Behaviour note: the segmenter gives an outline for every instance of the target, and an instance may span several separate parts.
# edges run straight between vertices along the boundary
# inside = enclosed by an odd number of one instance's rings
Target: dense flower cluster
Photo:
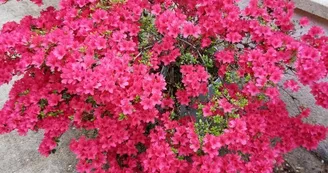
[[[320,27],[312,27],[308,32],[297,39],[286,33],[292,33],[295,24],[291,21],[294,5],[290,0],[252,0],[245,9],[241,10],[235,0],[60,0],[60,9],[46,8],[37,19],[27,15],[20,23],[10,22],[4,25],[0,34],[0,84],[8,83],[15,75],[22,76],[14,85],[10,93],[10,97],[0,112],[0,133],[6,133],[17,130],[22,136],[30,130],[44,130],[44,138],[39,148],[40,153],[46,156],[55,151],[61,136],[72,126],[84,132],[80,138],[71,140],[70,148],[79,161],[76,167],[79,172],[159,172],[164,173],[181,172],[196,173],[232,172],[249,173],[254,172],[267,173],[272,172],[273,167],[282,163],[284,154],[298,147],[314,149],[321,140],[326,139],[327,127],[303,123],[302,119],[310,115],[310,109],[301,108],[298,116],[290,118],[285,104],[280,98],[278,85],[285,73],[294,73],[301,83],[289,79],[281,86],[296,93],[302,84],[310,86],[319,106],[328,108],[328,84],[322,81],[327,77],[328,61],[328,38]],[[298,23],[304,28],[309,22],[305,17]],[[43,2],[34,0],[38,5]]]

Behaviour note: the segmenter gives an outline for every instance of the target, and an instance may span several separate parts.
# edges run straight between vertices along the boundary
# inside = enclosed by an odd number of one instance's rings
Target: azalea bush
[[[3,26],[0,36],[0,84],[8,83],[14,76],[20,76],[10,92],[9,99],[0,112],[0,133],[8,133],[16,129],[23,136],[30,130],[45,132],[38,151],[46,156],[54,152],[63,134],[73,127],[83,132],[81,137],[72,140],[69,147],[79,161],[76,167],[78,172],[114,172],[209,173],[216,172],[263,173],[272,172],[274,167],[283,162],[283,155],[299,147],[315,149],[320,141],[326,138],[327,127],[304,123],[303,119],[310,115],[310,108],[298,105],[299,114],[291,118],[286,108],[286,104],[280,99],[280,91],[297,92],[301,86],[309,86],[317,104],[328,109],[328,83],[323,80],[327,77],[328,61],[328,37],[324,35],[323,29],[315,26],[310,28],[307,33],[296,37],[294,33],[309,22],[306,18],[292,22],[294,4],[289,0],[252,0],[244,10],[240,9],[236,0],[60,0],[60,10],[49,6],[37,19],[27,15],[19,23],[9,22]],[[294,75],[296,80],[289,80],[282,82],[282,77],[287,73]],[[40,5],[41,1],[33,0]]]

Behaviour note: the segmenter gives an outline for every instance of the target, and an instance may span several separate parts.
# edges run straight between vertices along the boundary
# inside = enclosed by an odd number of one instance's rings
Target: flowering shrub
[[[263,173],[272,172],[273,167],[282,163],[284,154],[298,147],[315,149],[319,141],[325,139],[327,128],[322,126],[306,124],[301,120],[310,114],[310,109],[301,106],[298,117],[289,117],[285,104],[280,98],[279,89],[296,92],[301,85],[310,86],[319,106],[328,108],[328,83],[322,80],[327,76],[328,62],[328,38],[320,27],[313,27],[299,38],[292,38],[295,28],[308,25],[308,19],[302,18],[300,25],[292,23],[294,4],[288,0],[252,0],[246,9],[241,10],[235,0],[61,0],[59,11],[49,6],[37,19],[27,15],[20,23],[10,22],[3,26],[0,36],[0,85],[9,82],[15,74],[22,76],[13,86],[9,98],[0,113],[0,133],[7,133],[16,130],[23,136],[30,130],[44,130],[44,138],[39,147],[40,153],[47,156],[54,151],[62,135],[72,127],[89,132],[79,138],[71,141],[70,148],[78,158],[77,171],[82,172],[170,172],[205,172],[238,172],[242,173],[259,172]],[[280,85],[284,73],[293,73],[300,81],[289,80]],[[34,0],[39,5],[42,1]]]

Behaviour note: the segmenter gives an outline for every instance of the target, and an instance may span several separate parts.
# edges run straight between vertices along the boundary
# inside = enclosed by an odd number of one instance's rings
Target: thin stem
[[[298,100],[296,101],[300,102],[297,98],[289,93],[286,89],[279,85],[277,85],[280,89],[284,91],[285,93],[291,97],[299,113],[301,113],[301,110],[300,110],[298,105],[295,100]]]
[[[186,40],[182,39],[178,37],[177,39],[187,44],[197,51],[198,54],[204,65],[205,65],[205,62],[202,58],[202,56],[198,49],[192,44]]]

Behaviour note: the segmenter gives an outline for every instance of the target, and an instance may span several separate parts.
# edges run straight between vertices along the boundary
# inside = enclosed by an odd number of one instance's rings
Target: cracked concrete
[[[69,140],[76,135],[76,131],[71,131],[63,136],[57,151],[56,154],[51,155],[47,158],[41,156],[37,150],[39,144],[43,136],[42,132],[38,133],[30,132],[24,137],[18,136],[16,132],[8,133],[10,134],[0,135],[0,173],[70,173],[75,172],[74,168],[76,163],[75,156],[69,151],[68,146]],[[324,158],[328,160],[328,137],[325,141],[321,142],[316,154],[314,154],[303,149],[298,149],[287,155],[286,156],[286,160],[294,167],[305,173],[328,172],[327,167],[328,167],[327,162],[323,162],[321,159]],[[18,21],[25,16],[28,15],[38,16],[40,10],[48,6],[53,5],[57,8],[58,0],[46,1],[42,7],[39,7],[26,0],[19,2],[12,0],[3,5],[0,5],[0,29],[3,24],[9,21]],[[303,87],[299,92],[294,94],[301,102],[300,104],[309,106],[313,110],[311,116],[306,120],[307,122],[328,125],[328,111],[320,107],[315,106],[313,97],[309,93],[309,88]],[[327,35],[328,33],[328,21],[307,13],[300,10],[296,10],[295,20],[305,15],[310,18],[311,24],[321,26],[325,28]],[[13,81],[12,81],[7,85],[0,86],[0,109],[8,98],[8,94]],[[283,94],[282,99],[287,102],[287,107],[291,114],[295,115],[297,111],[294,104],[287,95],[282,93]],[[246,4],[248,0],[242,0],[242,5]],[[305,32],[309,28],[303,28],[301,32]],[[285,76],[286,80],[291,76]],[[319,154],[321,158],[315,156]]]
[[[29,131],[27,136],[20,136],[15,132],[3,135],[0,135],[0,172],[3,173],[75,173],[75,168],[76,162],[74,154],[70,152],[68,146],[71,138],[75,137],[75,132],[71,131],[63,135],[60,143],[55,154],[51,154],[48,158],[41,156],[38,152],[38,148],[39,144],[43,137],[43,133],[41,132],[38,133]]]

